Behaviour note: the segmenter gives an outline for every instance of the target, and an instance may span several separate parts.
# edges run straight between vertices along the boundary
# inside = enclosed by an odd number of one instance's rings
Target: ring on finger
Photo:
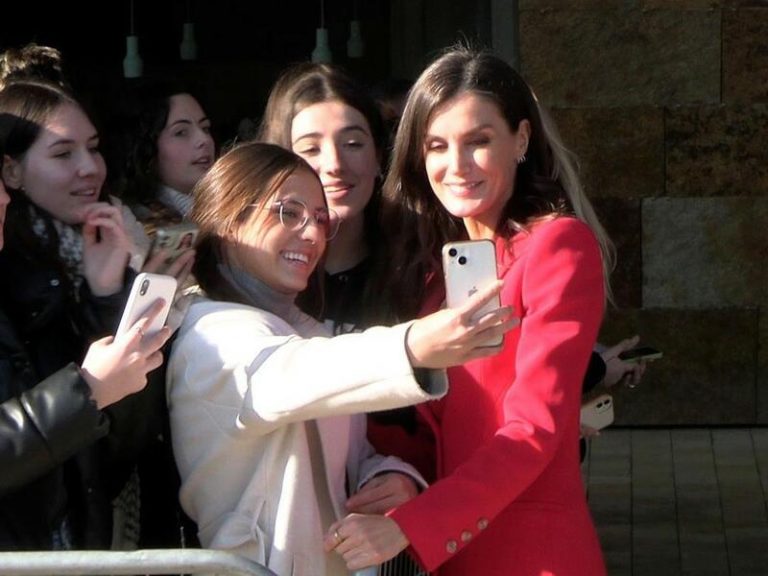
[[[343,539],[340,534],[338,530],[334,530],[333,535],[335,541],[337,546],[343,542]]]

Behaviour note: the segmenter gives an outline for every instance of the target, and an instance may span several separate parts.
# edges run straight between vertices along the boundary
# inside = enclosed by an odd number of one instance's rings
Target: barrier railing
[[[276,576],[272,571],[261,565],[225,551],[201,549],[149,549],[126,552],[118,551],[67,551],[45,552],[0,552],[0,575],[5,576],[93,575],[127,575],[212,574],[234,576]]]

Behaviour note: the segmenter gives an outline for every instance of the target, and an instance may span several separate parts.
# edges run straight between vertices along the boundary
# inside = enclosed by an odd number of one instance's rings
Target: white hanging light
[[[190,22],[185,22],[183,25],[183,38],[180,44],[180,56],[182,60],[189,61],[193,61],[197,59],[197,47],[194,35],[194,23]]]
[[[130,0],[130,33],[126,38],[126,55],[123,61],[123,70],[125,78],[138,78],[142,76],[143,72],[143,62],[139,53],[138,46],[138,37],[134,32],[134,0]]]
[[[354,0],[353,7],[353,19],[350,23],[350,35],[347,44],[347,56],[350,58],[362,58],[364,51],[364,45],[361,32],[360,23],[358,16],[358,5],[357,0]]]
[[[328,40],[328,31],[325,27],[324,10],[324,0],[320,0],[320,27],[316,29],[316,44],[311,57],[313,62],[322,63],[332,63],[332,55]]]
[[[360,24],[359,20],[352,20],[350,23],[350,36],[347,42],[347,54],[349,58],[362,58],[364,51],[364,46],[361,33]]]
[[[193,61],[197,59],[197,45],[195,40],[194,25],[191,15],[191,0],[187,0],[187,18],[183,25],[183,37],[179,47],[181,60],[188,61]]]

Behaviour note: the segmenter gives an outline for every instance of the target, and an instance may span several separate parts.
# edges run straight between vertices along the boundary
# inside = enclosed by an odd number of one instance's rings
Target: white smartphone
[[[580,423],[596,430],[600,430],[608,426],[613,423],[614,417],[613,400],[611,395],[607,394],[603,394],[594,398],[582,405],[580,415]]]
[[[193,247],[199,231],[197,226],[191,222],[182,222],[182,223],[159,227],[154,232],[154,239],[152,247],[152,254],[164,248],[167,251],[169,259],[174,259],[179,256],[182,252]]]
[[[175,277],[167,275],[147,273],[141,273],[136,276],[115,335],[125,333],[148,309],[158,298],[162,298],[165,302],[163,309],[154,319],[148,328],[144,330],[144,334],[153,334],[157,332],[165,325],[177,287],[177,281]]]
[[[446,289],[446,302],[448,307],[453,308],[458,307],[479,290],[488,286],[497,280],[496,256],[494,243],[489,240],[468,240],[470,241],[450,242],[445,244],[442,250],[443,267]],[[500,307],[500,300],[498,296],[489,302],[475,314],[473,318],[478,318]],[[483,345],[493,347],[500,346],[503,341],[503,334],[498,337],[489,341]]]

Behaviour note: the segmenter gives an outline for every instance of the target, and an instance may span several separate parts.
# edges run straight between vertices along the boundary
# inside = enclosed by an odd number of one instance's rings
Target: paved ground
[[[593,441],[583,469],[591,507],[604,550],[610,576],[767,576],[768,570],[768,428],[732,428],[700,429],[677,428],[673,429],[607,429]]]

